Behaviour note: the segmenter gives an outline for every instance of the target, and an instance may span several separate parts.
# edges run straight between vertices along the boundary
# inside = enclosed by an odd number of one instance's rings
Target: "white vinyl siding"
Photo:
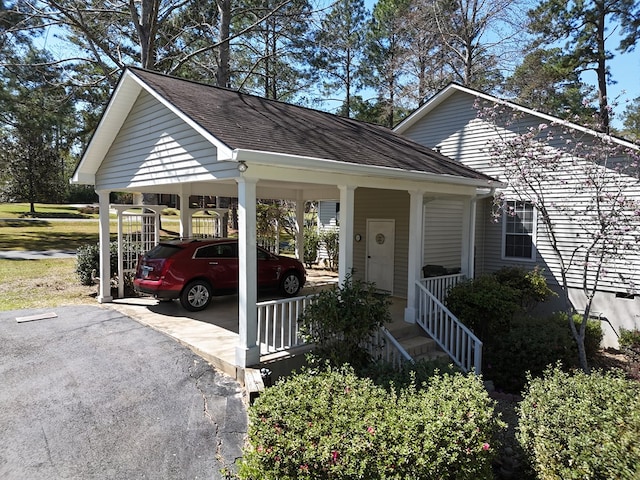
[[[409,212],[409,192],[389,190],[382,190],[366,188],[356,188],[355,193],[354,234],[360,234],[363,239],[359,242],[353,241],[354,250],[353,254],[354,278],[364,280],[366,268],[366,219],[395,219],[395,242],[394,261],[395,265],[393,282],[394,288],[393,295],[399,297],[406,298],[407,292],[408,258]]]
[[[454,199],[435,199],[426,201],[424,208],[424,230],[423,265],[439,265],[451,269],[460,268],[462,251],[464,204],[462,200]]]
[[[424,117],[404,132],[407,137],[428,147],[438,149],[441,153],[502,181],[507,180],[500,168],[490,163],[488,147],[492,139],[497,138],[498,134],[494,128],[478,118],[474,105],[476,97],[465,92],[457,91],[433,109]],[[553,284],[558,283],[561,274],[560,263],[541,219],[537,218],[535,245],[535,262],[504,257],[502,222],[493,221],[491,198],[478,206],[476,221],[476,237],[475,268],[476,274],[487,273],[505,266],[521,266],[527,269],[537,265],[544,269],[549,282]],[[636,252],[627,251],[621,259],[615,261],[601,277],[600,289],[604,291],[627,292],[630,285],[640,285],[640,257]],[[560,178],[557,184],[548,184],[544,202],[550,205],[566,205],[569,200],[574,205],[587,204],[594,201],[586,190],[580,191],[572,174],[572,169],[579,169],[579,161],[568,156],[562,172],[566,174],[565,178]],[[585,242],[584,218],[573,218],[561,211],[550,212],[563,256],[569,259],[574,250]],[[514,131],[501,130],[500,135],[511,136],[548,121],[533,115],[525,115],[512,127]],[[584,265],[575,264],[567,273],[569,286],[581,289]],[[627,183],[626,195],[640,200],[640,185],[635,178],[628,177],[621,180]],[[506,188],[502,192],[509,199],[519,199],[513,190]],[[561,148],[562,135],[557,134],[551,148]],[[590,141],[586,133],[581,141]],[[609,170],[609,175],[617,175],[613,170]],[[587,265],[588,276],[592,272]],[[557,128],[550,124],[549,130]]]
[[[339,224],[339,202],[333,201],[318,201],[318,226],[319,232],[328,228],[335,229]]]
[[[214,179],[216,170],[233,170],[235,165],[231,163],[217,163],[216,148],[208,141],[148,93],[143,91],[134,104],[131,111],[111,146],[96,176],[99,182],[96,189],[113,190],[169,184],[190,181],[198,181]]]
[[[333,201],[320,201],[318,204],[318,232],[321,236],[323,232],[330,231],[338,231],[339,227],[339,202]],[[328,257],[326,249],[323,243],[321,243],[318,250],[318,262],[322,264]]]

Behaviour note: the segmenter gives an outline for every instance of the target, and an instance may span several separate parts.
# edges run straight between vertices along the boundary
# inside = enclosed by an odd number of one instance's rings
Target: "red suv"
[[[179,298],[183,307],[190,311],[203,310],[209,305],[212,295],[220,295],[238,291],[238,244],[236,239],[214,239],[212,240],[189,240],[162,242],[144,255],[140,256],[136,270],[134,285],[136,291],[152,295],[161,300],[170,300]],[[304,284],[306,277],[304,266],[296,259],[272,254],[257,246],[257,270],[258,288],[263,289],[271,288],[279,289],[287,296],[295,296]]]

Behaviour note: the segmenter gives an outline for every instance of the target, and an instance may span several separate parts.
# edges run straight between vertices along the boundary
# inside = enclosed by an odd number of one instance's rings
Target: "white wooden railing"
[[[305,345],[305,343],[299,334],[298,324],[297,320],[307,306],[313,302],[318,295],[307,296],[261,302],[257,303],[258,315],[258,323],[257,342],[260,347],[260,355],[284,351]],[[398,368],[405,362],[414,362],[411,357],[385,327],[381,327],[364,346],[374,359],[389,362]]]
[[[462,279],[463,275],[451,275],[447,276],[423,279],[416,283],[417,317],[417,323],[427,332],[461,369],[467,372],[472,370],[477,374],[481,374],[482,352],[482,342],[445,307],[443,301],[448,289]]]
[[[460,368],[467,372],[473,370],[476,374],[481,374],[482,342],[447,309],[443,302],[448,290],[464,278],[462,274],[451,275],[422,279],[416,283],[416,301],[417,323],[426,331]],[[257,340],[261,355],[283,351],[306,345],[299,334],[298,319],[306,307],[314,301],[317,295],[305,296],[257,303],[258,323]],[[413,362],[412,358],[386,328],[382,327],[371,339],[366,347],[374,359],[390,362],[397,368],[407,361]]]
[[[385,362],[392,364],[395,369],[400,369],[404,363],[409,362],[414,363],[413,359],[397,340],[385,327],[381,327],[378,331],[374,333],[365,347],[374,360]]]
[[[306,296],[261,302],[257,303],[258,315],[257,343],[260,347],[261,355],[278,352],[304,345],[304,341],[300,338],[297,320],[307,306],[313,302],[317,295]]]
[[[466,278],[464,274],[453,274],[449,275],[424,278],[420,280],[420,283],[439,300],[443,305],[450,288],[452,288]]]

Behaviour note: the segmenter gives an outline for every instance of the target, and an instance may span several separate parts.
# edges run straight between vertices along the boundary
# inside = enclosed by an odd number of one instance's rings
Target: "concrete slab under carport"
[[[107,305],[136,320],[143,324],[162,332],[188,347],[203,358],[217,369],[241,381],[245,378],[240,368],[236,366],[236,347],[238,343],[238,295],[213,297],[210,307],[200,312],[190,312],[184,309],[178,301],[162,302],[150,297],[137,297],[117,299]],[[297,352],[286,354],[274,354],[262,357],[265,366],[274,372],[276,378],[283,374],[287,369],[300,367],[304,354],[299,348]],[[307,269],[307,282],[300,295],[316,294],[320,289],[337,284],[337,273],[319,269]],[[275,294],[259,296],[259,301],[281,298]],[[280,364],[288,359],[286,367]]]

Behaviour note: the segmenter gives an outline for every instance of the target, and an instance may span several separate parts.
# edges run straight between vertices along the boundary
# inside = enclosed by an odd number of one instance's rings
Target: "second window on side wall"
[[[503,218],[503,246],[502,253],[504,259],[535,260],[535,232],[536,218],[535,209],[530,202],[518,201],[514,201],[510,200],[505,202]]]

